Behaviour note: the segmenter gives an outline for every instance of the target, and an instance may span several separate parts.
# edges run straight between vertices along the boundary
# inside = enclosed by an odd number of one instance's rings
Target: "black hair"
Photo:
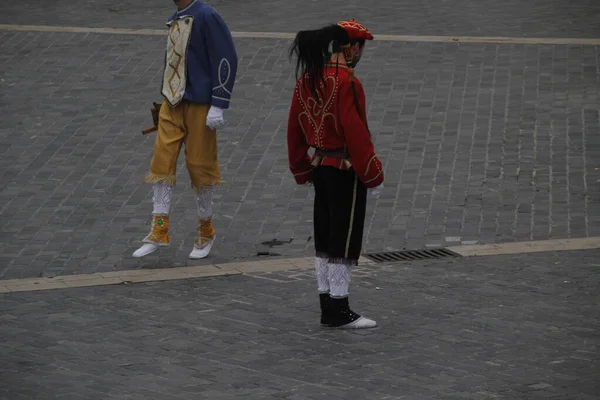
[[[331,55],[330,50],[334,53],[340,52],[343,45],[351,44],[349,36],[345,29],[338,25],[330,25],[321,29],[315,30],[300,31],[296,36],[290,49],[290,57],[296,56],[296,78],[300,73],[307,76],[305,82],[316,98],[318,98],[321,91],[320,85],[323,81],[323,70]]]

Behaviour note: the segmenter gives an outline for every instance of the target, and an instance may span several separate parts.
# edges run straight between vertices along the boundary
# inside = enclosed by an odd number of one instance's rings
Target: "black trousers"
[[[337,263],[349,265],[356,265],[361,253],[367,197],[367,190],[353,169],[346,171],[328,166],[318,166],[313,173],[313,179],[315,191],[314,212],[314,228],[315,246],[317,257],[326,258],[332,263]]]

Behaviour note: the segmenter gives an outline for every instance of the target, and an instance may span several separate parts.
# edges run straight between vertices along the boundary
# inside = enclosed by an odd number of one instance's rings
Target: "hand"
[[[383,183],[378,186],[373,188],[369,188],[368,190],[368,194],[372,195],[374,197],[378,197],[384,187]]]
[[[211,106],[208,113],[206,121],[206,125],[211,129],[215,129],[219,127],[224,125],[223,113],[223,109],[213,106]]]

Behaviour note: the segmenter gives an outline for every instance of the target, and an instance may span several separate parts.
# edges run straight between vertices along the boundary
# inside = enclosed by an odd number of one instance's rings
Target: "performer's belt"
[[[315,168],[320,165],[324,157],[335,158],[341,159],[349,170],[351,168],[350,157],[349,153],[344,150],[328,150],[317,148],[315,150],[315,156],[312,164]]]
[[[350,157],[349,153],[347,151],[341,150],[328,150],[317,148],[315,150],[315,156],[328,157],[344,159],[349,159]]]

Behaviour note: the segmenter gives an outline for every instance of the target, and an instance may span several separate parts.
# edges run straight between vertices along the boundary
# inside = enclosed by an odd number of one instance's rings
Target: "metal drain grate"
[[[444,248],[436,248],[438,249],[417,250],[401,251],[391,252],[369,253],[364,254],[363,256],[378,263],[405,261],[412,261],[428,259],[433,259],[453,257],[460,257],[460,255]]]

